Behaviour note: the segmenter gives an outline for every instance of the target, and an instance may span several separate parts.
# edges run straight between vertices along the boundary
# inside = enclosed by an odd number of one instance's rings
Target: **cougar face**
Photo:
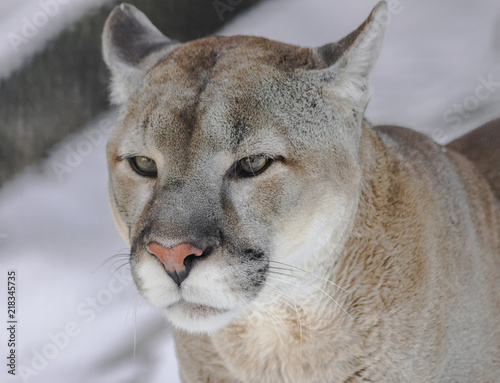
[[[103,38],[105,58],[113,74],[112,92],[115,103],[121,106],[121,115],[108,143],[108,159],[110,170],[109,196],[114,217],[121,234],[131,247],[131,262],[134,278],[142,294],[154,305],[162,309],[173,325],[192,332],[210,332],[223,327],[243,310],[266,299],[266,292],[276,288],[276,282],[268,278],[269,269],[283,263],[295,266],[303,265],[330,243],[340,247],[355,213],[360,179],[358,152],[361,118],[367,101],[365,81],[361,76],[355,81],[346,78],[346,62],[334,65],[340,55],[337,44],[311,50],[253,37],[210,37],[184,44],[170,41],[151,25],[144,15],[131,6],[123,5],[116,8],[108,20]],[[126,35],[134,31],[133,39]]]
[[[391,382],[496,381],[500,357],[499,312],[500,231],[498,122],[446,148],[413,131],[391,126],[372,127],[363,117],[369,97],[368,76],[378,55],[383,34],[386,6],[382,1],[359,28],[340,41],[311,50],[255,37],[210,37],[182,44],[165,38],[136,8],[126,4],[116,7],[107,20],[103,36],[104,58],[112,74],[111,97],[121,112],[108,144],[109,198],[116,225],[131,249],[130,261],[137,286],[147,300],[162,310],[173,325],[182,381],[187,382]]]

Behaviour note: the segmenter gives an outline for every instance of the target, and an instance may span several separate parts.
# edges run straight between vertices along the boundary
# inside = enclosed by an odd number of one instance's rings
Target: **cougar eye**
[[[272,160],[264,155],[257,155],[255,156],[249,156],[242,159],[238,161],[237,166],[237,171],[240,176],[248,177],[257,175],[261,173],[271,164]]]
[[[142,176],[151,177],[157,177],[157,170],[156,163],[151,159],[147,157],[143,156],[138,156],[129,158],[130,165],[135,172]]]

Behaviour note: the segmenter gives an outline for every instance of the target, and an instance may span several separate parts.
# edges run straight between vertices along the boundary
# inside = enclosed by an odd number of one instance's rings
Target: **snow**
[[[57,146],[41,168],[28,169],[0,188],[0,286],[7,285],[7,270],[16,270],[18,298],[17,323],[17,377],[11,377],[2,369],[0,381],[57,382],[179,382],[171,331],[163,318],[140,297],[130,277],[125,246],[115,230],[107,205],[105,147],[104,133],[108,132],[114,118],[113,112],[97,117],[87,128],[87,134],[77,133]],[[500,11],[497,0],[463,0],[415,1],[392,2],[392,12],[381,56],[372,77],[374,93],[366,114],[374,123],[396,123],[410,126],[445,141],[499,114],[500,48]],[[303,0],[269,0],[248,11],[221,30],[220,34],[250,34],[264,36],[299,45],[316,46],[337,40],[360,24],[377,1]],[[4,0],[0,6],[0,61],[2,70],[15,68],[21,57],[27,57],[42,46],[48,37],[102,0],[72,0],[61,6],[60,11],[29,45],[30,49],[12,57],[12,47],[4,42],[6,34],[18,27],[21,17],[31,17],[37,10],[39,2]],[[0,291],[0,309],[5,319],[7,297],[3,286]],[[454,104],[469,106],[470,113],[461,115],[452,108]],[[489,81],[490,90],[479,94],[483,99],[477,99],[476,88]],[[23,379],[19,376],[21,366],[32,371],[33,376]],[[7,331],[1,330],[0,345],[5,355]],[[455,122],[446,121],[443,115],[450,110]],[[475,96],[479,104],[472,109]]]
[[[26,378],[17,381],[42,382],[64,382],[69,373],[73,382],[106,382],[141,381],[140,376],[156,377],[151,382],[162,382],[161,376],[177,376],[177,370],[171,335],[163,318],[140,298],[132,281],[125,248],[115,229],[108,209],[106,189],[107,176],[105,158],[105,138],[94,133],[94,144],[89,141],[90,134],[79,133],[60,144],[41,169],[29,169],[0,189],[0,233],[6,234],[1,243],[2,285],[6,285],[6,270],[16,270],[18,302],[18,375],[24,369]],[[86,132],[97,131],[98,126],[107,126],[115,117],[111,114],[105,114],[87,128]],[[134,362],[134,336],[138,337]],[[59,166],[67,166],[64,172],[58,172]],[[118,257],[109,258],[116,254],[124,254]],[[8,299],[3,295],[2,303]]]

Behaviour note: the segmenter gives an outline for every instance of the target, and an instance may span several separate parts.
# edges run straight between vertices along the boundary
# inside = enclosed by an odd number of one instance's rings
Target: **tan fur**
[[[482,175],[489,181],[496,196],[500,200],[500,134],[500,118],[490,122],[470,133],[450,143],[448,147],[458,152],[466,157],[473,162]]]
[[[109,142],[110,203],[119,231],[131,247],[131,264],[138,289],[173,322],[182,382],[496,382],[500,373],[500,205],[498,193],[500,147],[497,128],[492,125],[444,148],[412,130],[390,126],[372,127],[362,118],[369,96],[367,78],[378,53],[383,32],[377,21],[385,9],[382,2],[356,31],[337,43],[312,50],[253,37],[210,37],[181,45],[161,37],[137,10],[127,5],[114,10],[103,34],[105,58],[113,74],[112,92],[122,114]],[[214,250],[199,260],[179,287],[144,246],[153,239],[168,248],[182,242]],[[270,155],[275,161],[259,176],[243,178],[234,172],[238,159],[257,154]],[[145,156],[155,160],[159,174],[153,178],[141,177],[131,169],[125,157]],[[488,149],[486,162],[477,147]],[[129,55],[136,45],[140,55]]]
[[[453,152],[443,153],[440,147],[421,135],[400,128],[373,130],[365,125],[363,140],[364,177],[362,193],[352,234],[342,254],[326,274],[320,267],[304,266],[347,289],[346,293],[325,282],[318,282],[322,289],[337,299],[354,320],[344,315],[324,295],[317,300],[273,301],[272,308],[280,317],[273,328],[273,316],[249,311],[241,323],[236,321],[219,334],[210,337],[177,333],[179,359],[187,382],[221,381],[266,382],[284,381],[289,382],[358,382],[365,378],[375,382],[438,382],[449,381],[466,382],[496,382],[498,370],[500,334],[499,320],[500,302],[497,288],[500,277],[500,210],[490,191],[488,183],[475,172],[471,164]],[[470,205],[458,205],[446,194],[455,195],[461,192],[470,194]],[[431,165],[438,164],[437,174],[428,173]],[[467,346],[475,349],[474,355],[460,349]],[[449,366],[442,367],[447,358],[454,359]],[[294,304],[301,306],[299,313],[295,312]],[[456,376],[454,368],[463,371]],[[275,332],[281,332],[281,339],[276,337]]]

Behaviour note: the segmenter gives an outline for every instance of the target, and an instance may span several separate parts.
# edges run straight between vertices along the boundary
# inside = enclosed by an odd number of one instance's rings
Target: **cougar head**
[[[383,33],[382,17],[387,8],[381,2],[359,28],[338,42],[312,49],[299,47],[256,37],[208,37],[186,43],[178,43],[167,38],[135,7],[125,4],[116,7],[107,20],[103,35],[103,55],[112,75],[111,99],[120,109],[120,116],[107,145],[110,205],[118,230],[131,248],[131,263],[134,279],[141,293],[149,302],[163,310],[174,326],[192,332],[211,332],[221,328],[253,305],[263,301],[273,288],[290,288],[270,276],[270,269],[281,264],[295,267],[318,263],[316,258],[326,253],[331,254],[340,246],[356,211],[361,177],[358,154],[363,116],[369,97],[367,77],[378,55]]]

